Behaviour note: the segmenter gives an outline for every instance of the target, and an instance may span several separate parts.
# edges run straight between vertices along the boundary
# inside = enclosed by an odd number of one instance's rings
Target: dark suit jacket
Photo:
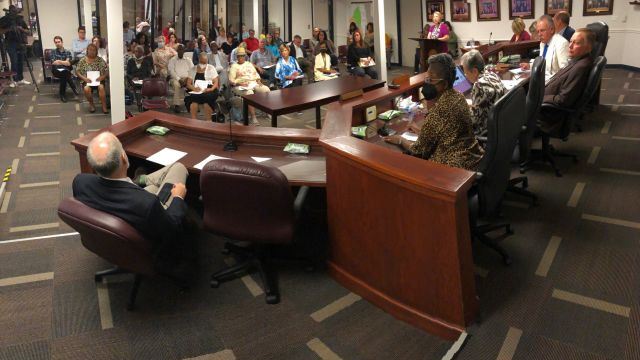
[[[551,103],[559,106],[568,108],[572,107],[582,94],[587,82],[590,71],[592,68],[593,62],[589,54],[585,54],[583,57],[570,61],[567,66],[554,75],[546,86],[543,101],[545,103]]]
[[[575,28],[574,30],[571,26],[567,26],[562,36],[568,41],[570,42],[571,37],[572,37],[575,32]]]
[[[129,182],[107,179],[91,174],[80,174],[75,177],[72,185],[74,197],[86,205],[98,210],[114,215],[124,220],[136,229],[146,238],[153,243],[156,266],[165,266],[167,257],[172,257],[172,252],[182,231],[182,221],[186,214],[187,206],[181,198],[174,198],[169,207],[165,210],[157,196],[148,192],[142,188]]]
[[[290,52],[290,56],[296,58],[296,51],[295,47],[293,43],[292,42],[289,46]],[[304,58],[307,58],[307,54],[308,50],[305,48],[303,44],[301,44],[300,48],[302,49],[304,56]]]

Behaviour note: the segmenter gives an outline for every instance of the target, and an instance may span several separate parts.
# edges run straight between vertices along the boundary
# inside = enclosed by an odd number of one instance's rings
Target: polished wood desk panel
[[[384,88],[365,93],[362,97],[330,105],[321,138],[325,152],[327,167],[327,208],[331,243],[329,265],[330,273],[345,286],[395,316],[425,330],[450,340],[455,340],[473,320],[478,308],[475,290],[468,215],[467,194],[475,176],[473,172],[449,167],[403,154],[396,149],[391,149],[350,136],[350,126],[363,123],[362,110],[373,104],[384,106],[397,96],[417,92],[424,80],[424,75],[412,77],[411,82],[395,90]]]
[[[277,116],[314,107],[316,108],[316,128],[321,129],[321,121],[320,106],[336,101],[341,95],[361,89],[366,92],[384,86],[384,81],[371,79],[367,77],[359,77],[348,75],[343,75],[335,79],[317,82],[299,87],[283,89],[266,93],[259,93],[243,96],[243,105],[244,123],[248,126],[248,106],[250,105],[264,111],[272,116],[272,127],[277,127]]]
[[[420,72],[426,72],[428,68],[427,60],[430,54],[436,53],[440,53],[440,50],[443,43],[440,41],[435,39],[419,38],[410,38],[410,40],[418,41],[420,49]]]
[[[521,56],[523,59],[528,57],[528,54],[531,49],[539,48],[540,40],[526,40],[528,41],[514,42],[501,42],[491,45],[485,44],[475,48],[477,50],[481,53],[485,61],[488,62],[490,57],[496,58],[501,50],[504,56],[517,54]],[[466,53],[472,49],[463,47],[461,49],[462,53]],[[499,59],[495,59],[494,63],[500,60]]]
[[[326,185],[326,175],[323,167],[318,167],[318,162],[324,162],[323,150],[318,141],[320,131],[311,129],[282,129],[249,127],[233,125],[233,137],[239,148],[237,152],[224,152],[223,147],[229,139],[229,125],[219,124],[189,119],[155,111],[148,111],[104,129],[113,132],[121,141],[128,156],[144,161],[149,156],[166,147],[189,153],[180,160],[188,169],[191,174],[199,175],[200,171],[193,167],[212,154],[218,156],[247,161],[255,161],[250,157],[263,157],[272,159],[263,164],[276,167],[285,167],[283,171],[293,186],[303,185],[321,187]],[[79,153],[82,173],[92,171],[86,159],[86,150],[89,143],[99,132],[93,132],[71,142]],[[294,155],[281,151],[288,142],[310,144],[311,150],[308,155]],[[153,125],[160,125],[169,128],[170,132],[164,136],[152,135],[145,132],[146,128]]]

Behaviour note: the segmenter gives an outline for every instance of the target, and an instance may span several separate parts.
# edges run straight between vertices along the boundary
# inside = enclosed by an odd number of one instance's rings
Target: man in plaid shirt
[[[78,93],[72,80],[72,75],[71,71],[72,69],[71,62],[73,58],[71,52],[65,49],[63,45],[63,40],[61,36],[55,36],[54,41],[56,48],[51,54],[52,66],[52,73],[54,77],[58,78],[60,82],[59,93],[61,101],[66,103],[67,101],[65,93],[66,93],[67,82],[77,97]]]

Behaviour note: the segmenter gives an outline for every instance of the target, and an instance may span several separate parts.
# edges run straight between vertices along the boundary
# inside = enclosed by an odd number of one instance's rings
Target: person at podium
[[[530,35],[525,29],[525,24],[522,18],[518,17],[513,20],[512,25],[512,30],[514,34],[510,40],[510,42],[515,42],[531,40],[531,36]]]
[[[433,12],[433,23],[430,27],[426,37],[429,39],[433,39],[441,42],[440,47],[438,53],[448,53],[449,28],[442,22],[443,16],[439,11]],[[431,52],[429,56],[433,55]]]

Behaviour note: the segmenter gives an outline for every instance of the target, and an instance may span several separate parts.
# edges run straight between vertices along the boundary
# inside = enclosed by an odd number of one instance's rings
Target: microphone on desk
[[[233,140],[232,125],[232,121],[230,117],[229,119],[229,142],[228,142],[224,145],[223,150],[229,152],[233,152],[238,150],[238,146],[237,145]]]
[[[488,44],[491,45],[492,32],[490,32],[489,40]]]

